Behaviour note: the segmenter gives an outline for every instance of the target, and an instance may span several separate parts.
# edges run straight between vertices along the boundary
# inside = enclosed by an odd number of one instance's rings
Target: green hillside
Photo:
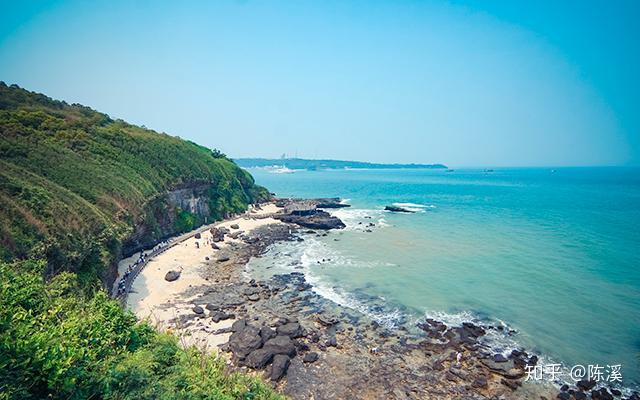
[[[267,190],[255,185],[251,176],[220,153],[177,138],[125,123],[80,105],[71,105],[0,82],[0,399],[270,399],[279,397],[258,379],[228,371],[223,360],[192,349],[181,349],[176,338],[159,333],[111,300],[103,288],[115,262],[125,250],[153,243],[165,236],[192,229],[195,225],[245,210],[248,204],[269,197]],[[183,194],[198,197],[201,206],[196,211],[179,208],[175,199]]]
[[[45,256],[51,274],[63,269],[93,275],[96,268],[111,263],[138,225],[148,228],[142,242],[150,244],[167,235],[190,229],[196,224],[221,218],[225,215],[245,210],[248,204],[268,194],[263,188],[255,186],[252,177],[220,153],[181,139],[132,125],[79,105],[71,105],[13,86],[9,87],[2,83],[0,87],[0,260]],[[210,215],[186,215],[185,210],[171,209],[162,196],[169,190],[196,184],[207,184]],[[167,219],[173,222],[171,227],[166,226]]]

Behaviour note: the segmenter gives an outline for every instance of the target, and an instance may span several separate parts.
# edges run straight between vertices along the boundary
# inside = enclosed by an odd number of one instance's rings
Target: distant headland
[[[447,166],[440,164],[416,164],[412,163],[408,164],[390,164],[353,161],[322,159],[282,158],[272,159],[262,158],[237,158],[233,160],[238,166],[245,168],[280,166],[294,170],[306,169],[306,170],[329,169],[387,169],[391,168],[404,169],[422,169],[426,168],[433,169],[447,169]]]

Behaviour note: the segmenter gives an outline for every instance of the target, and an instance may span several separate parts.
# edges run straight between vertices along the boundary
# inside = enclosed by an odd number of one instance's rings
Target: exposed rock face
[[[151,226],[147,226],[142,218],[136,222],[135,231],[131,236],[123,245],[122,253],[125,257],[130,255],[145,248],[150,247],[160,239],[177,234],[176,225],[176,211],[178,208],[189,212],[205,222],[210,213],[209,205],[211,184],[207,182],[202,182],[198,183],[192,183],[167,192],[164,196],[158,197],[147,204],[145,208],[148,214],[152,214],[158,225]]]

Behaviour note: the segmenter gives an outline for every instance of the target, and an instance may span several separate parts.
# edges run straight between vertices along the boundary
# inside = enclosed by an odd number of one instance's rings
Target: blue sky
[[[47,1],[17,2],[0,0],[0,80],[71,102],[79,102],[119,118],[220,149],[232,157],[296,155],[301,157],[352,159],[383,162],[441,162],[453,166],[640,165],[640,58],[639,33],[640,1],[452,1],[446,2],[424,1],[219,1],[211,2]]]

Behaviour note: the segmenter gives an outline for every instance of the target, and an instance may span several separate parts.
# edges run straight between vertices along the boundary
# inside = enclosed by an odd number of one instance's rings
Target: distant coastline
[[[341,169],[387,169],[391,168],[398,169],[447,169],[448,167],[442,164],[401,164],[395,163],[391,164],[341,160],[321,159],[283,158],[274,159],[262,158],[237,158],[232,160],[239,166],[245,168],[254,168],[280,166],[293,170]]]

